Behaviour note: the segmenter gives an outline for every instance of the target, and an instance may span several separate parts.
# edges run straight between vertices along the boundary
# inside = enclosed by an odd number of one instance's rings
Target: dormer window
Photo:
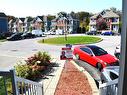
[[[105,14],[105,11],[104,11],[100,14],[103,15]]]

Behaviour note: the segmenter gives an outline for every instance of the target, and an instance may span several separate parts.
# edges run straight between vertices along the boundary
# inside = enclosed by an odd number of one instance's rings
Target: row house
[[[119,15],[118,15],[112,11],[110,10],[105,10],[107,11],[102,11],[101,13],[93,15],[94,16],[90,17],[90,22],[89,27],[90,25],[90,31],[95,30],[97,30],[96,26],[98,21],[101,20],[102,21],[103,20],[107,23],[108,29],[109,30],[113,30],[111,31],[118,32],[119,30]]]
[[[62,14],[60,15],[51,21],[51,29],[55,30],[59,29],[57,30],[62,30],[64,32],[68,31],[70,33],[76,33],[77,31],[78,26],[79,28],[79,20],[73,17],[69,14],[63,15]]]
[[[34,18],[21,18],[11,19],[8,24],[9,24],[9,31],[16,32],[22,32],[36,30],[46,30],[47,28],[47,17],[45,16],[38,16]]]
[[[3,33],[8,32],[8,17],[2,12],[0,12],[0,33]]]

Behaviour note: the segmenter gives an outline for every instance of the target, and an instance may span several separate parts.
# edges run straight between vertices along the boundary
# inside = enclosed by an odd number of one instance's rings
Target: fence
[[[0,81],[1,85],[0,83],[0,91],[1,89],[0,94],[1,95],[44,95],[43,92],[43,88],[42,84],[40,84],[36,82],[31,81],[23,78],[18,77],[15,75],[15,71],[13,70],[9,70],[11,71],[0,71],[0,77],[1,75],[0,79],[3,79],[3,85]],[[7,87],[8,81],[10,81],[11,85],[9,89]],[[11,79],[6,78],[8,77]],[[3,90],[5,91],[2,91]]]
[[[118,87],[118,79],[115,79],[115,80],[105,83],[101,84],[100,82],[99,85],[100,95],[117,95]]]

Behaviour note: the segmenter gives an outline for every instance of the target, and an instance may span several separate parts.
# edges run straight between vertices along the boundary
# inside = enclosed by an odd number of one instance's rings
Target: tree
[[[106,30],[107,28],[108,27],[106,22],[103,18],[99,18],[97,21],[96,28],[97,26],[97,30]]]
[[[114,7],[112,7],[109,9],[116,13],[117,11],[118,10]]]
[[[79,12],[75,14],[77,15],[77,16],[80,21],[83,21],[85,19],[83,18],[90,17],[90,14],[87,12]]]
[[[56,18],[56,16],[52,15],[48,15],[47,18],[48,21],[50,21]]]
[[[8,21],[13,20],[11,19],[15,20],[13,19],[17,19],[13,16],[8,15],[7,18],[8,16]]]
[[[65,12],[59,12],[57,15],[60,17],[67,17],[67,13]]]

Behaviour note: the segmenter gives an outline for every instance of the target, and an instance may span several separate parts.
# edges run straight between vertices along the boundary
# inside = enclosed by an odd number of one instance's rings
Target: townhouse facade
[[[89,31],[91,31],[95,30],[96,32],[97,28],[97,23],[100,21],[105,21],[107,24],[107,28],[108,26],[107,30],[110,30],[114,32],[118,32],[119,30],[119,15],[118,15],[112,11],[110,10],[106,10],[108,11],[103,11],[99,13],[94,15],[91,17],[90,16],[90,20],[89,27],[90,25]]]
[[[47,21],[47,20],[46,16],[38,16],[34,18],[21,18],[11,19],[8,23],[10,33],[11,32],[23,32],[35,30],[47,30],[47,24],[48,26]]]
[[[0,33],[3,33],[8,32],[8,19],[5,13],[1,12],[0,13]]]
[[[59,15],[54,19],[51,21],[51,29],[54,30],[62,30],[63,32],[67,32],[66,31],[70,33],[76,33],[77,31],[78,26],[79,28],[79,20],[78,19],[73,17],[69,14],[61,14]]]

